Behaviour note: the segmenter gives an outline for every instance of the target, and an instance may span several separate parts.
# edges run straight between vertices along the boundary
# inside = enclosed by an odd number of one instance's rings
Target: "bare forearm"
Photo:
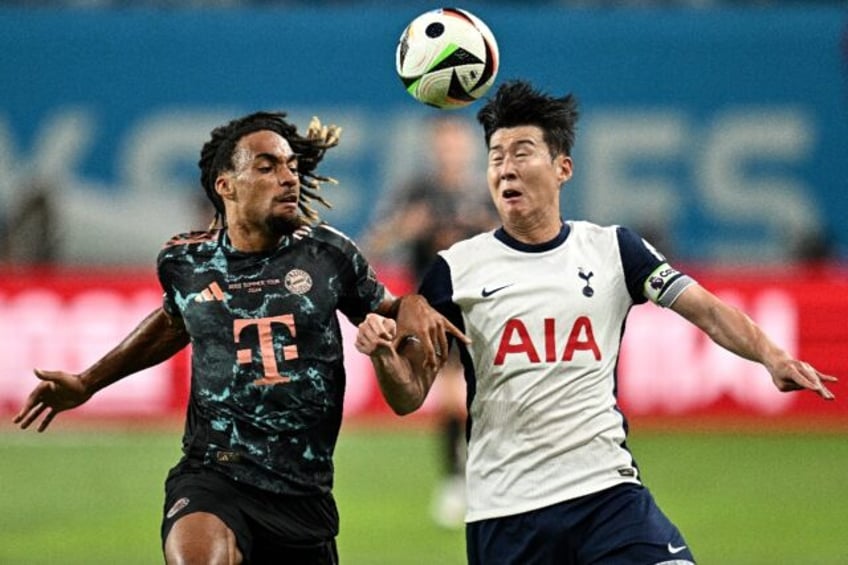
[[[725,303],[698,285],[693,285],[686,289],[678,298],[672,306],[674,310],[704,331],[714,342],[740,357],[763,364],[766,368],[778,390],[785,392],[806,389],[813,391],[826,400],[832,400],[834,396],[824,383],[836,382],[836,378],[818,371],[808,363],[796,359],[776,344],[743,312]]]
[[[81,374],[80,379],[89,395],[127,376],[160,363],[172,356],[188,344],[189,338],[180,320],[170,318],[160,307],[147,317],[113,349]]]
[[[437,373],[443,365],[448,351],[448,333],[468,344],[468,338],[447,319],[432,308],[422,295],[407,295],[399,299],[387,299],[375,313],[368,314],[359,326],[356,343],[357,350],[371,358],[383,396],[397,414],[404,415],[416,410],[424,402]]]
[[[716,343],[731,352],[743,358],[769,366],[774,364],[777,360],[788,356],[785,352],[774,344],[768,337],[746,314],[731,306],[721,304],[713,308],[713,322],[708,331],[708,336]]]
[[[684,291],[672,308],[700,328],[717,344],[740,357],[763,364],[770,368],[775,364],[787,358],[788,354],[771,341],[767,335],[742,311],[725,303],[698,285]]]
[[[434,372],[421,368],[415,371],[407,358],[392,351],[372,355],[371,358],[381,391],[386,401],[396,414],[405,415],[415,411],[421,406],[426,398],[435,376]]]

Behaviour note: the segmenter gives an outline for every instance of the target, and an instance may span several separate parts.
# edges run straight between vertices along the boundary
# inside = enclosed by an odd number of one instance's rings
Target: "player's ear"
[[[554,158],[554,166],[555,166],[557,175],[561,185],[571,179],[573,172],[573,162],[570,156],[559,154]]]
[[[224,199],[234,199],[235,192],[232,181],[232,175],[226,172],[222,172],[217,178],[215,184],[215,191]]]

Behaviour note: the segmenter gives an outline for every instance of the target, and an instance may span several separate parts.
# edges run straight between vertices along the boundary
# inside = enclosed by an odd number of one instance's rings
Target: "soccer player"
[[[336,538],[339,520],[333,494],[333,453],[341,423],[345,378],[338,310],[357,324],[370,312],[399,318],[402,324],[417,325],[432,349],[430,362],[437,368],[441,363],[434,353],[447,347],[445,331],[460,333],[418,295],[396,299],[388,293],[352,240],[318,220],[310,201],[326,202],[316,194],[321,182],[329,180],[314,171],[328,149],[338,144],[339,128],[321,126],[316,118],[303,137],[282,113],[254,113],[214,129],[200,156],[201,183],[213,205],[221,228],[178,235],[167,243],[158,258],[158,273],[165,301],[113,350],[80,375],[57,371],[35,371],[40,380],[14,421],[26,429],[44,413],[38,429],[42,432],[59,412],[82,404],[100,389],[132,373],[162,361],[192,343],[191,389],[183,440],[183,457],[168,475],[161,533],[167,563],[278,563],[320,565],[337,563]]]
[[[626,444],[627,424],[616,403],[616,366],[625,320],[631,306],[649,301],[677,312],[730,352],[763,365],[780,391],[810,389],[826,400],[834,397],[825,384],[837,380],[794,358],[770,340],[744,313],[724,303],[675,267],[631,229],[560,219],[560,190],[573,174],[571,152],[578,113],[574,96],[553,97],[522,81],[506,82],[478,113],[488,149],[487,175],[489,191],[503,226],[460,242],[441,253],[425,277],[420,292],[473,340],[460,346],[469,400],[466,538],[469,564],[693,564],[694,556],[683,536],[655,503]],[[358,330],[357,349],[370,355],[385,395],[397,413],[412,412],[423,402],[435,371],[425,367],[415,334],[378,315],[369,315]]]

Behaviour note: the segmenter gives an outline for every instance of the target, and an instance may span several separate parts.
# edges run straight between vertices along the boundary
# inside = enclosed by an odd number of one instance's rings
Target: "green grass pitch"
[[[646,481],[661,506],[680,527],[702,565],[797,564],[833,565],[848,563],[848,546],[845,529],[848,524],[848,440],[839,434],[663,433],[636,430],[629,441]],[[117,429],[83,432],[63,424],[61,417],[46,434],[19,432],[4,424],[0,430],[0,564],[98,565],[162,563],[158,533],[164,475],[178,457],[179,429],[136,431]],[[447,565],[464,563],[463,533],[436,528],[428,517],[429,498],[437,479],[436,439],[426,428],[390,423],[394,429],[346,425],[338,445],[336,493],[342,520],[339,548],[343,565]]]

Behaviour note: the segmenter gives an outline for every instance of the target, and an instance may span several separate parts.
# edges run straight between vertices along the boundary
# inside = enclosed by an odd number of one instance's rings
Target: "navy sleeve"
[[[644,284],[647,278],[661,265],[666,262],[665,258],[634,231],[625,227],[617,227],[617,237],[623,270],[628,291],[635,304],[641,304],[647,301],[644,291]]]
[[[443,315],[458,328],[464,332],[464,325],[460,309],[452,300],[453,291],[450,267],[443,257],[438,255],[423,277],[418,292],[425,297],[432,307]]]

